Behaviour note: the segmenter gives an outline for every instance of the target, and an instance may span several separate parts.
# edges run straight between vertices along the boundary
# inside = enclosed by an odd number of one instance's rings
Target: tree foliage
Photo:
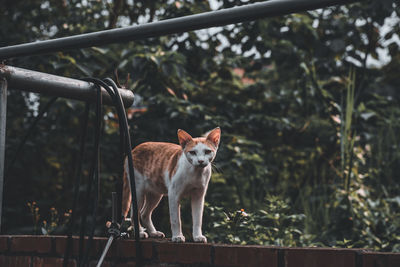
[[[111,45],[8,60],[5,64],[76,78],[87,76],[106,77],[119,73],[119,81],[136,94],[135,106],[128,111],[134,146],[148,140],[176,142],[176,130],[181,127],[196,136],[219,125],[222,129],[222,140],[207,198],[204,223],[209,237],[216,242],[228,242],[285,245],[317,245],[367,247],[385,251],[399,251],[400,210],[399,165],[400,96],[398,88],[399,52],[399,5],[393,2],[376,0],[232,25],[208,31],[191,32]],[[56,207],[61,217],[68,217],[72,199],[72,183],[78,150],[78,141],[83,104],[75,101],[59,99],[34,131],[5,180],[4,231],[11,233],[32,232],[32,223],[42,226],[44,218],[54,218],[52,207]],[[0,6],[1,16],[0,46],[53,38],[194,14],[211,10],[209,1],[49,1],[8,1]],[[105,119],[102,143],[101,211],[98,220],[100,226],[110,214],[110,193],[121,178],[122,165],[119,150],[116,114],[112,108],[104,108]],[[10,164],[21,138],[40,109],[49,101],[48,97],[10,90],[8,104],[6,165]],[[168,207],[163,202],[155,215],[156,226],[169,233]],[[184,232],[191,233],[189,205],[184,206]],[[226,0],[212,2],[222,9],[247,3]],[[56,233],[64,231],[62,225],[66,218],[51,219],[61,227],[44,228]],[[249,214],[244,221],[231,222],[240,212],[242,208]],[[90,141],[83,170],[86,176],[91,149]],[[30,211],[34,200],[41,212]],[[98,235],[104,231],[99,225]]]

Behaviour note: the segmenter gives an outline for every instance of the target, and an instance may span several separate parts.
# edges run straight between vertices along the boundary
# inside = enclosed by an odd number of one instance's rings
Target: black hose
[[[128,158],[129,174],[129,183],[131,188],[132,200],[133,205],[132,206],[135,216],[133,216],[134,222],[135,231],[136,249],[137,258],[136,265],[141,267],[142,260],[141,245],[140,241],[139,228],[139,215],[137,203],[136,194],[133,163],[131,151],[131,144],[127,119],[121,96],[120,95],[117,87],[113,80],[108,78],[103,81],[95,78],[87,78],[84,80],[92,82],[99,87],[103,87],[107,91],[111,97],[117,110],[119,121],[120,135],[121,147],[124,146],[125,147],[124,151]],[[83,260],[84,261],[80,260],[80,266],[87,264],[88,256],[90,252],[91,243],[93,238],[94,233],[94,229],[93,227],[89,237],[88,246],[85,255],[83,256]],[[84,231],[81,231],[80,241],[83,246],[83,239]],[[82,254],[80,254],[80,259],[82,259]],[[97,204],[95,204],[96,210],[97,208]],[[83,215],[85,216],[86,210]],[[82,222],[86,222],[83,219]],[[94,222],[92,226],[94,227]]]
[[[80,148],[77,160],[77,165],[75,173],[74,190],[72,209],[71,216],[68,227],[67,232],[67,244],[66,251],[64,257],[63,263],[63,267],[67,267],[70,255],[72,248],[72,237],[74,224],[77,212],[76,209],[78,201],[79,191],[81,180],[82,164],[85,151],[85,147],[88,125],[88,120],[90,107],[90,103],[86,102],[85,109],[83,116],[82,127],[83,131],[80,137]]]
[[[118,105],[119,110],[120,108],[120,126],[122,125],[124,127],[126,146],[126,152],[128,160],[129,173],[130,175],[128,177],[131,189],[132,203],[133,203],[132,207],[134,215],[133,217],[134,221],[135,235],[136,244],[138,245],[140,240],[139,229],[139,212],[137,204],[138,202],[136,196],[136,188],[134,174],[134,169],[132,156],[131,151],[131,143],[129,133],[128,123],[126,115],[123,109],[123,104],[122,99],[119,93],[117,86],[113,80],[109,78],[106,78],[105,81],[111,85],[117,97]],[[139,253],[140,249],[141,248],[137,247]]]
[[[106,78],[105,81],[111,85],[117,97],[119,103],[118,108],[121,109],[120,125],[122,124],[124,128],[126,139],[126,152],[128,160],[129,174],[131,175],[127,176],[130,185],[131,193],[132,205],[133,215],[135,234],[135,240],[137,260],[136,264],[141,267],[142,261],[142,249],[140,241],[139,225],[140,217],[139,219],[138,201],[136,197],[137,196],[136,191],[133,162],[131,150],[131,143],[129,134],[129,130],[128,123],[126,115],[124,111],[122,99],[120,95],[117,87],[114,81],[110,78]]]
[[[93,156],[89,173],[89,181],[86,190],[86,199],[84,203],[84,208],[82,216],[80,232],[79,247],[79,266],[85,266],[87,263],[91,248],[92,245],[96,218],[99,192],[98,193],[99,185],[99,179],[100,157],[100,143],[101,125],[102,119],[101,115],[102,103],[101,87],[96,84],[97,89],[96,98],[96,119],[95,128],[94,151],[94,156]],[[97,189],[94,190],[94,197],[92,211],[92,223],[86,249],[85,254],[83,254],[84,246],[83,248],[84,241],[84,237],[86,230],[86,225],[88,209],[90,204],[90,198],[92,191],[92,184],[97,185]]]

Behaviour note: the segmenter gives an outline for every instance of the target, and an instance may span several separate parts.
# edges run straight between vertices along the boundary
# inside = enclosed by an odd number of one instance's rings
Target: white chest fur
[[[209,164],[203,168],[192,165],[183,153],[179,158],[177,166],[177,170],[174,175],[170,179],[170,174],[166,172],[164,176],[165,184],[168,190],[168,196],[172,192],[180,199],[185,196],[189,196],[194,191],[206,191],[211,175],[211,164]]]
[[[211,164],[209,164],[205,167],[197,167],[190,163],[185,154],[182,154],[179,160],[176,173],[169,180],[169,175],[165,175],[165,183],[168,189],[168,197],[170,213],[170,218],[172,234],[172,241],[177,242],[184,242],[185,238],[182,233],[181,229],[180,210],[180,201],[182,198],[187,196],[191,198],[192,215],[193,223],[193,238],[195,242],[207,242],[206,237],[202,235],[201,225],[202,227],[202,217],[204,205],[204,199],[210,178],[211,174]]]

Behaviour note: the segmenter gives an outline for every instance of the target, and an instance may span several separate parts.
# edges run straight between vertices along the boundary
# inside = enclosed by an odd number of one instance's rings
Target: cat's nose
[[[198,160],[199,165],[200,164],[203,164],[204,162],[204,160]]]

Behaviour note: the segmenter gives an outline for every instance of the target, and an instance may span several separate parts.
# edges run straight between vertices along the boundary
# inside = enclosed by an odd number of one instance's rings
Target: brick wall
[[[179,244],[169,242],[165,240],[150,240],[141,241],[145,266],[247,266],[284,267],[400,267],[400,253],[380,253],[358,249],[305,248],[292,248],[257,246],[238,246],[232,245],[187,243]],[[14,266],[24,266],[30,267],[47,266],[62,266],[63,258],[67,239],[63,236],[0,236],[0,267]],[[135,261],[136,253],[134,240],[116,240],[112,245],[103,266],[116,266],[121,267],[136,266]],[[107,238],[95,238],[90,266],[95,266],[106,243]],[[78,238],[74,237],[73,241],[74,245],[69,266],[75,267],[78,254]]]

